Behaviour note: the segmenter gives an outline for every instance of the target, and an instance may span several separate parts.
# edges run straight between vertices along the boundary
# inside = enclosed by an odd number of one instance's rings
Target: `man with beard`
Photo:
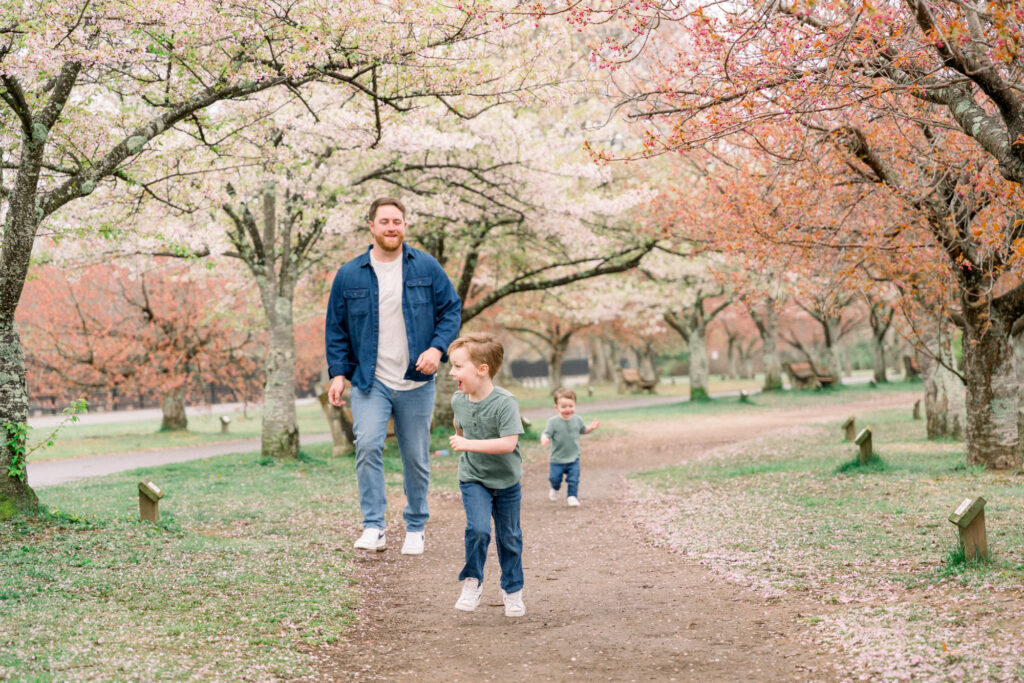
[[[343,406],[346,378],[351,384],[351,402],[356,450],[356,472],[364,530],[354,547],[361,550],[380,551],[385,550],[385,480],[382,456],[388,421],[393,418],[403,466],[404,491],[408,502],[403,514],[407,531],[401,554],[423,554],[428,505],[430,427],[435,395],[434,376],[441,362],[447,362],[446,349],[457,336],[461,322],[461,302],[442,266],[430,255],[403,243],[406,232],[405,209],[400,200],[388,197],[374,199],[369,211],[369,228],[374,241],[368,250],[339,268],[333,283],[326,318],[326,355],[331,381],[328,398],[334,406]]]

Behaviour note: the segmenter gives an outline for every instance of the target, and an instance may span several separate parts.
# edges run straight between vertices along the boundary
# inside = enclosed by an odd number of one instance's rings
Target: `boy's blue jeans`
[[[513,593],[522,589],[524,582],[522,563],[522,534],[520,526],[521,485],[517,483],[507,489],[490,489],[477,482],[459,482],[467,520],[465,532],[465,565],[458,577],[460,581],[469,578],[476,578],[482,583],[484,565],[490,540],[491,520],[493,516],[497,554],[501,570],[501,588],[507,593]]]
[[[402,460],[404,491],[408,502],[403,514],[407,531],[423,531],[429,515],[427,497],[430,475],[429,447],[430,443],[430,430],[436,386],[433,381],[411,390],[397,392],[375,379],[369,391],[364,392],[354,386],[350,389],[356,450],[355,466],[364,528],[385,529],[386,496],[382,454],[389,418],[394,417],[395,429]]]
[[[580,460],[578,459],[570,463],[550,463],[549,480],[552,488],[556,491],[560,489],[563,475],[567,484],[567,496],[573,497],[577,496],[580,477]]]

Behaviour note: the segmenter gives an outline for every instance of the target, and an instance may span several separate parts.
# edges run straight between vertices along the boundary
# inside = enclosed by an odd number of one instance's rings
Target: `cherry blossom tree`
[[[749,0],[724,7],[713,3],[686,5],[670,2],[573,4],[572,18],[584,24],[622,20],[632,30],[633,43],[605,41],[594,57],[623,68],[612,76],[627,97],[643,138],[643,155],[670,150],[706,149],[727,137],[733,146],[744,141],[769,151],[782,163],[800,158],[837,156],[826,176],[844,183],[866,202],[900,201],[916,219],[885,224],[880,231],[846,230],[848,249],[883,248],[904,257],[924,244],[941,256],[957,298],[965,340],[963,373],[967,388],[967,460],[998,470],[1020,468],[1019,395],[1011,346],[1012,328],[1024,313],[1024,291],[1015,275],[1020,271],[1024,165],[1024,106],[1020,97],[1022,22],[1016,3],[967,4],[948,0],[915,0],[887,5],[844,1],[763,3]],[[801,145],[782,147],[772,131],[796,125],[803,132]],[[630,59],[642,67],[648,78],[628,80]],[[829,195],[809,195],[822,201]]]
[[[509,25],[490,22],[472,0],[453,8],[415,0],[394,8],[364,1],[332,5],[297,1],[287,7],[261,0],[226,5],[206,0],[158,0],[144,5],[99,1],[49,2],[11,6],[0,33],[0,169],[0,198],[5,230],[0,264],[0,422],[7,425],[23,424],[27,413],[24,358],[14,321],[36,237],[45,221],[66,206],[88,196],[102,195],[115,182],[138,187],[155,200],[162,200],[139,162],[161,153],[162,139],[172,131],[218,145],[241,129],[209,125],[207,113],[227,121],[228,103],[278,88],[300,98],[302,86],[318,81],[337,85],[340,96],[372,100],[377,113],[383,107],[401,108],[403,98],[430,95],[456,111],[460,106],[447,99],[468,90],[480,95],[508,89],[506,80],[489,69],[473,72],[478,45],[491,54],[499,41],[481,40]],[[0,505],[32,510],[37,500],[22,476],[0,477]],[[18,444],[5,443],[0,452],[0,466],[17,473]],[[116,234],[119,229],[105,221],[97,226],[75,225],[73,229]]]

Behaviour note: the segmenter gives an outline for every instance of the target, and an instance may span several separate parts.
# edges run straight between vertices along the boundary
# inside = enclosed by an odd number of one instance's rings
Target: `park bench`
[[[807,389],[811,389],[830,386],[836,382],[836,378],[830,375],[817,373],[810,363],[805,362],[801,363],[787,363],[784,367],[790,379],[792,387],[799,390]]]
[[[636,368],[621,368],[620,373],[624,387],[632,391],[646,391],[653,394],[658,380],[644,379]]]

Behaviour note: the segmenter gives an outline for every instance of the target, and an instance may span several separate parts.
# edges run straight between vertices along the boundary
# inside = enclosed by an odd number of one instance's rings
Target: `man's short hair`
[[[576,393],[569,388],[559,387],[554,393],[554,402],[556,405],[560,398],[567,398],[571,399],[574,403],[578,403]]]
[[[368,213],[370,223],[374,221],[378,208],[389,205],[398,208],[401,212],[404,220],[406,211],[404,205],[399,199],[391,197],[379,197],[372,202]]]
[[[493,334],[484,332],[479,332],[461,335],[451,343],[447,351],[449,355],[456,349],[465,348],[471,361],[477,366],[487,364],[490,378],[493,378],[500,368],[503,361],[503,346]]]

